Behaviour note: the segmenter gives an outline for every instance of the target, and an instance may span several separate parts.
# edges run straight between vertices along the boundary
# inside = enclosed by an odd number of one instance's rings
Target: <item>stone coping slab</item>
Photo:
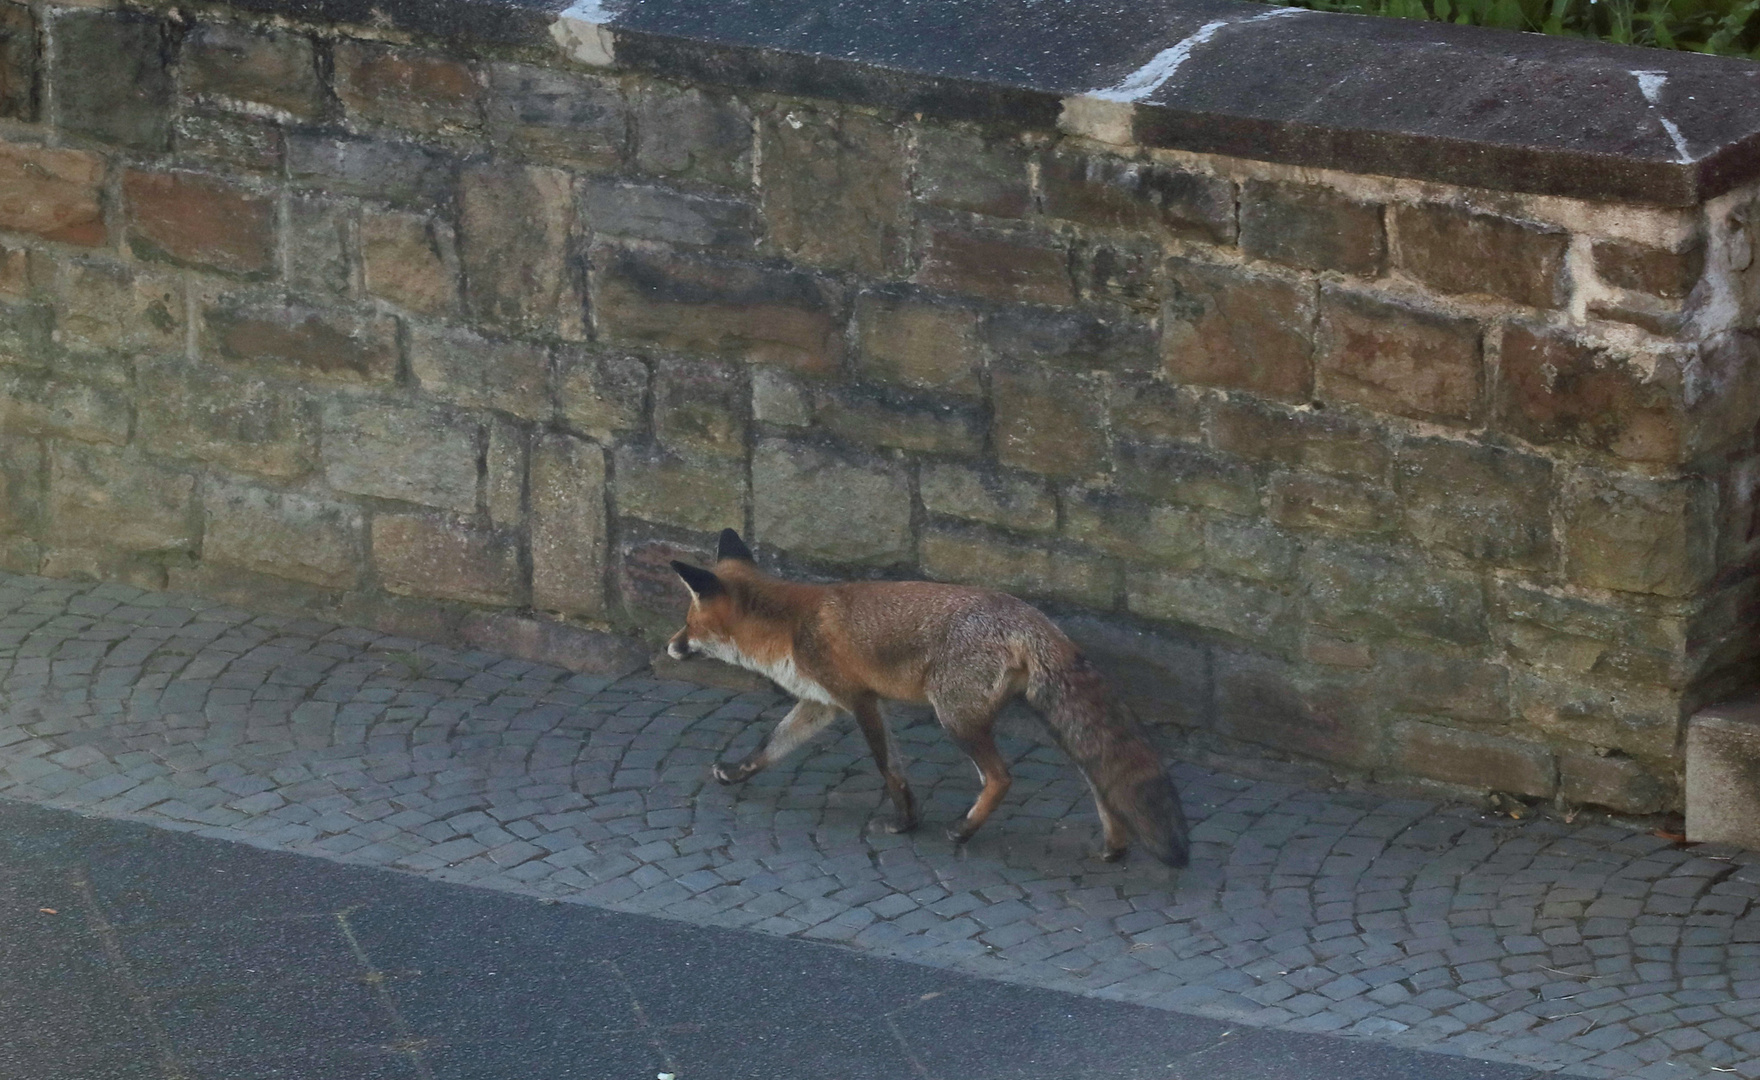
[[[1432,23],[1285,9],[1234,0],[1113,0],[1099,4],[1046,0],[911,0],[881,5],[849,0],[579,0],[571,6],[548,0],[235,0],[238,9],[305,20],[361,24],[446,38],[461,47],[562,45],[580,60],[689,81],[820,97],[953,118],[1070,131],[1118,142],[1537,194],[1693,206],[1760,175],[1760,66],[1744,60]]]

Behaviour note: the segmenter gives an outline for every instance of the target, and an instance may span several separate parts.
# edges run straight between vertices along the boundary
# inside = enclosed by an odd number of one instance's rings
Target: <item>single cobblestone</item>
[[[713,783],[706,765],[747,751],[789,704],[784,698],[633,677],[613,682],[524,661],[304,620],[254,614],[184,595],[0,574],[0,795],[276,848],[568,901],[829,942],[982,974],[1250,1023],[1347,1034],[1593,1077],[1760,1077],[1760,854],[1707,846],[1686,850],[1609,823],[1489,818],[1468,807],[1229,776],[1182,764],[1175,769],[1193,824],[1193,867],[1176,875],[1146,860],[1110,865],[1091,858],[1097,831],[1084,783],[1054,750],[1005,737],[1018,780],[1003,807],[971,844],[955,849],[933,826],[962,814],[974,791],[969,769],[929,719],[895,715],[893,727],[930,826],[907,838],[881,832],[883,794],[854,725],[831,731],[790,760],[736,788]]]

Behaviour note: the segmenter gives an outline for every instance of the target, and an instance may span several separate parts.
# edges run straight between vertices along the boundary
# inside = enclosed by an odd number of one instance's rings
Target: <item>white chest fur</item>
[[[799,672],[791,656],[767,663],[750,658],[730,643],[701,640],[694,643],[707,655],[768,677],[797,699],[832,705],[838,704],[824,687]]]

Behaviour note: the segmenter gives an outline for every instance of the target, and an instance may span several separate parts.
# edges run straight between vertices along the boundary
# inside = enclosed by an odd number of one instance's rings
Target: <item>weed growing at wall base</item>
[[[1448,22],[1646,46],[1704,52],[1760,59],[1760,0],[1272,0],[1282,6]]]

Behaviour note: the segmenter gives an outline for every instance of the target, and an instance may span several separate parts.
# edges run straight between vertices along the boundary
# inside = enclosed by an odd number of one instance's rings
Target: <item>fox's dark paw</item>
[[[946,838],[957,845],[963,844],[969,840],[976,830],[967,828],[962,825],[950,828],[946,831]]]
[[[711,771],[714,778],[723,785],[728,785],[744,781],[750,777],[756,770],[737,764],[718,762],[713,765]]]
[[[919,825],[918,819],[913,816],[908,818],[895,817],[888,821],[884,827],[887,832],[893,834],[905,834],[915,831]]]
[[[1103,861],[1110,863],[1122,860],[1126,854],[1128,849],[1124,847],[1117,848],[1104,848],[1098,853],[1098,857]]]

